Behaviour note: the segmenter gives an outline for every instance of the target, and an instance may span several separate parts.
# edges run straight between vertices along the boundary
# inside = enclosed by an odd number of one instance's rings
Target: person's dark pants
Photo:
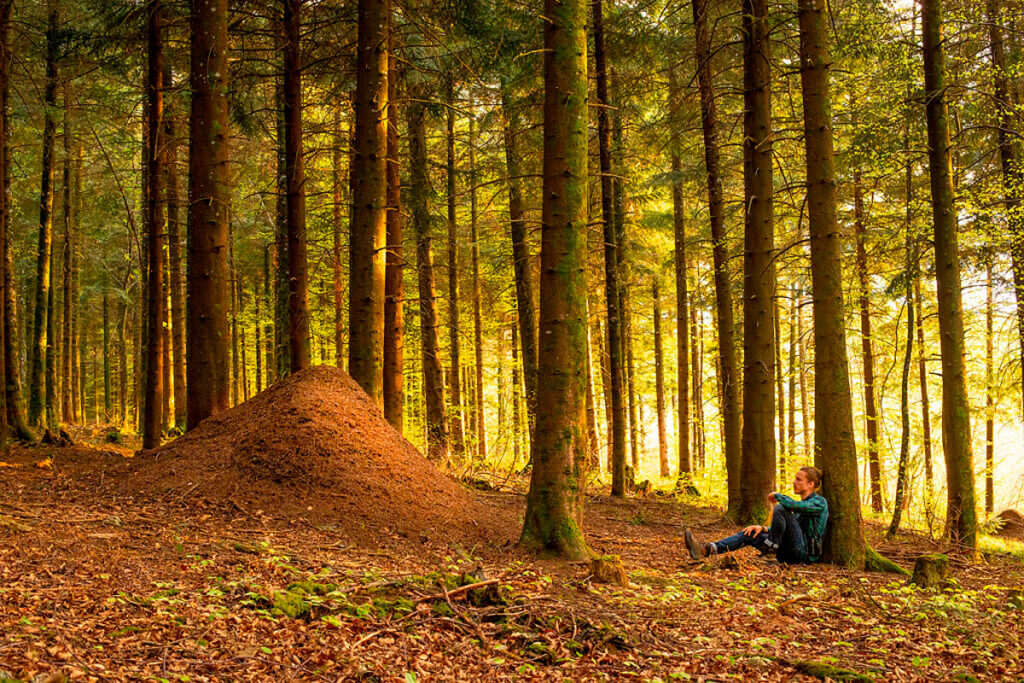
[[[732,552],[745,547],[753,547],[765,554],[774,553],[781,564],[804,564],[809,562],[806,539],[793,513],[780,505],[776,505],[773,512],[770,530],[748,535],[740,532],[712,544],[718,553]]]

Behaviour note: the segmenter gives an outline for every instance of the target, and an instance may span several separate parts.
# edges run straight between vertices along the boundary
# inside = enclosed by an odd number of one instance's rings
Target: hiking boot
[[[684,534],[686,544],[692,559],[697,560],[705,559],[713,553],[712,544],[698,541],[689,529],[686,529]]]

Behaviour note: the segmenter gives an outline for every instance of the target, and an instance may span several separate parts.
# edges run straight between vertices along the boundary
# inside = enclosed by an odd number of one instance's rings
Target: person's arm
[[[814,495],[805,500],[797,500],[783,494],[775,493],[773,495],[776,503],[791,511],[816,514],[822,513],[826,508],[826,503],[824,498],[819,495]]]

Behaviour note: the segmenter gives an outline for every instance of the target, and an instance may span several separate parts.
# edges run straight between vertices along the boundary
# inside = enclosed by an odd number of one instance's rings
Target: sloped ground
[[[124,462],[102,463],[102,468],[78,468],[104,479],[113,491],[139,500],[226,501],[242,512],[286,515],[329,527],[348,541],[374,546],[394,536],[416,542],[434,536],[471,543],[506,544],[516,540],[516,525],[465,492],[424,457],[386,422],[369,398],[347,374],[335,367],[317,366],[295,374],[233,409],[204,421],[198,428],[159,448]]]
[[[724,533],[717,511],[656,498],[616,502],[602,495],[587,501],[587,539],[596,552],[621,554],[632,583],[628,589],[592,584],[585,566],[543,561],[486,543],[452,542],[437,533],[415,540],[386,534],[376,546],[352,545],[334,527],[309,518],[304,508],[260,510],[236,493],[240,505],[176,488],[147,498],[110,481],[120,470],[111,463],[95,475],[98,460],[122,458],[85,449],[34,448],[17,450],[11,460],[23,466],[0,470],[0,670],[25,681],[42,672],[82,680],[218,681],[223,680],[754,680],[771,681],[816,680],[805,661],[840,666],[877,681],[1020,680],[1023,613],[1009,606],[1007,588],[1022,585],[1021,563],[997,557],[975,566],[953,565],[960,587],[940,594],[905,588],[901,578],[818,567],[784,568],[746,556],[735,569],[708,567],[688,561],[681,536],[683,522],[710,536]],[[522,515],[521,493],[460,493],[514,526]],[[485,577],[497,579],[498,599],[471,602],[467,593],[444,593]],[[896,545],[875,544],[900,560],[934,548],[926,540],[904,535]],[[334,584],[325,595],[310,595],[287,586],[301,580]],[[299,618],[284,617],[273,609],[285,599],[310,611]],[[53,471],[33,467],[52,455]]]

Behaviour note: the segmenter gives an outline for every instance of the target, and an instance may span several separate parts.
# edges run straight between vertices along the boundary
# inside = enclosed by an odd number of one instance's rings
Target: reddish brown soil
[[[1000,536],[1018,539],[1024,539],[1024,515],[1013,509],[1007,509],[997,515],[997,519],[1001,520],[1001,525],[999,529],[996,533]]]
[[[436,537],[469,543],[486,542],[499,545],[515,540],[514,525],[508,515],[477,501],[423,456],[388,424],[369,398],[347,374],[335,367],[315,366],[287,378],[252,399],[206,421],[186,435],[107,470],[107,476],[118,492],[144,498],[159,497],[187,502],[196,498],[228,503],[243,513],[303,518],[315,524],[328,526],[352,542],[374,545],[395,537],[417,543]]]

